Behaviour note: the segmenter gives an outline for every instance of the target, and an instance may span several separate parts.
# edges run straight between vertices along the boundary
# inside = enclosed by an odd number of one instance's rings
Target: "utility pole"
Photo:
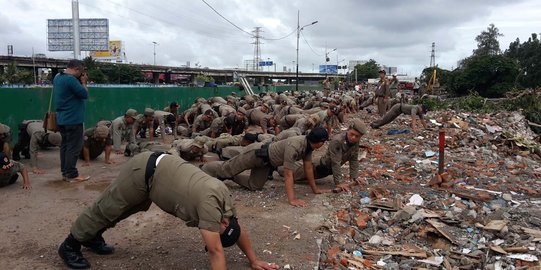
[[[253,43],[251,44],[254,44],[254,50],[253,65],[253,69],[257,71],[259,70],[259,63],[261,59],[260,43],[261,44],[262,44],[260,40],[261,38],[261,34],[262,30],[260,29],[263,27],[255,27],[253,31],[252,31],[254,34],[253,38],[255,39]]]
[[[155,67],[156,63],[156,45],[160,45],[156,42],[155,41],[151,42],[153,43],[153,49],[154,47],[153,55],[154,59],[153,63]]]
[[[435,67],[436,66],[435,61],[435,42],[432,42],[432,47],[430,59],[430,65],[428,66],[433,67]]]
[[[79,4],[78,0],[72,0],[72,16],[73,24],[72,22],[73,28],[73,37],[74,45],[73,43],[74,54],[74,58],[76,59],[80,59],[80,42],[79,21]]]

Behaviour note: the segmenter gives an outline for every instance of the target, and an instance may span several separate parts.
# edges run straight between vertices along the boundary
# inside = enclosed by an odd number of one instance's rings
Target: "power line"
[[[218,12],[217,10],[204,0],[201,0],[218,15],[229,23],[236,28],[241,31],[253,37],[255,37],[254,35],[249,32],[245,31],[245,30],[238,26]],[[297,29],[293,29],[292,32],[282,37],[278,38],[265,38],[260,36],[259,38],[263,40],[274,41],[281,40],[286,38],[292,35],[296,32]]]
[[[309,47],[313,53],[317,56],[324,56],[319,54],[311,47],[311,46],[306,39],[302,31],[301,30],[301,34],[303,39]]]
[[[264,40],[275,41],[284,39],[294,34],[297,30],[295,28],[293,31],[285,36],[278,38],[261,38]]]
[[[232,25],[239,30],[253,37],[254,37],[251,33],[246,31],[235,24],[221,14],[209,4],[204,0],[201,0],[210,8],[218,15]]]

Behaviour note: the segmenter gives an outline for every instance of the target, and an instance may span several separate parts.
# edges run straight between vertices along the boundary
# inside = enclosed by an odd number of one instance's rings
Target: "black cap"
[[[175,101],[170,103],[170,108],[175,107],[179,107],[178,103]]]
[[[240,225],[239,225],[236,217],[234,216],[233,216],[229,218],[229,224],[227,228],[225,230],[220,236],[222,247],[229,247],[235,244],[238,240],[240,236],[241,230]],[[208,251],[207,247],[205,245],[205,251]]]
[[[317,127],[313,129],[312,129],[306,137],[309,142],[314,143],[324,142],[327,141],[329,136],[327,130],[321,127]]]
[[[229,220],[229,225],[225,230],[223,234],[221,234],[220,239],[223,247],[229,247],[235,244],[238,240],[240,236],[241,230],[240,226],[236,217],[232,216]]]

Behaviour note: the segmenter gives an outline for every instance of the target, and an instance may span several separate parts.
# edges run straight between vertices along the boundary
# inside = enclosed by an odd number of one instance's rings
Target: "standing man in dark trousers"
[[[85,114],[85,104],[84,100],[88,98],[88,92],[87,83],[88,77],[85,71],[84,63],[76,58],[68,62],[67,68],[63,73],[59,73],[53,80],[53,87],[55,104],[57,115],[57,122],[62,138],[60,150],[61,171],[64,180],[69,182],[89,180],[89,176],[83,176],[79,175],[76,165],[83,145],[83,126]]]

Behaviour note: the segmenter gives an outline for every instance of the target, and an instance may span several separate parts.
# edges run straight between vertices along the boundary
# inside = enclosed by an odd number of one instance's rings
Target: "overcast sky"
[[[399,72],[415,76],[430,63],[431,42],[436,42],[436,63],[443,68],[450,69],[456,66],[458,61],[470,55],[476,46],[475,37],[492,22],[505,35],[499,39],[503,51],[518,37],[522,41],[526,40],[532,33],[541,33],[541,0],[494,0],[490,1],[472,0],[417,0],[399,1],[337,0],[333,1],[289,0],[204,0],[239,28],[232,25],[222,18],[201,0],[79,0],[80,18],[108,18],[110,27],[110,40],[122,40],[128,62],[153,64],[153,41],[157,42],[156,51],[158,64],[176,66],[199,63],[202,67],[217,68],[244,68],[244,60],[252,59],[254,54],[253,37],[237,28],[250,32],[257,26],[262,28],[261,59],[275,61],[278,72],[285,66],[291,68],[296,58],[296,34],[287,35],[295,31],[297,24],[297,11],[300,10],[300,22],[301,26],[318,20],[317,24],[306,27],[302,32],[299,44],[299,68],[301,72],[317,72],[319,64],[324,64],[326,50],[338,49],[330,54],[331,63],[343,65],[350,60],[376,60],[379,64],[398,67]],[[44,53],[49,57],[70,58],[74,54],[67,52],[47,52],[46,29],[47,19],[71,18],[71,0],[0,0],[0,54],[7,55],[7,45],[14,45],[14,55],[30,56],[33,48],[36,53]]]

